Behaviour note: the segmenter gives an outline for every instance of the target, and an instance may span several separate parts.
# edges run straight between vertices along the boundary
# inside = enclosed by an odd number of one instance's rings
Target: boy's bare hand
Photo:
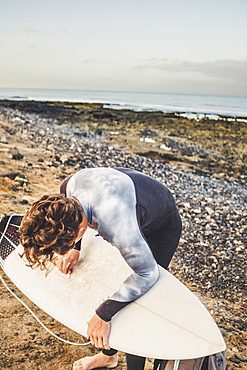
[[[64,255],[58,255],[55,260],[55,264],[62,273],[67,274],[71,274],[74,266],[76,265],[78,261],[80,256],[80,252],[79,251],[75,249],[71,249]]]
[[[110,332],[110,322],[105,322],[105,321],[101,319],[95,314],[89,322],[87,331],[88,339],[90,339],[92,344],[97,348],[101,349],[105,349],[109,350],[110,348],[108,341],[108,339]]]

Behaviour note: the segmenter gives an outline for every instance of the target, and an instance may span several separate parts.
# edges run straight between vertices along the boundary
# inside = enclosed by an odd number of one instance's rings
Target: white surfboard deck
[[[109,341],[111,347],[121,351],[151,358],[168,359],[187,359],[201,357],[220,352],[225,349],[225,343],[217,326],[210,314],[196,296],[177,279],[160,266],[160,278],[148,292],[116,314],[112,319]],[[59,271],[55,266],[47,276],[44,270],[29,268],[19,256],[24,248],[20,245],[5,259],[3,269],[8,276],[14,283],[27,297],[48,314],[77,333],[86,336],[87,324],[94,314],[97,307],[106,299],[112,295],[131,272],[130,268],[123,259],[118,250],[100,237],[95,235],[95,231],[88,229],[83,238],[80,262],[74,269],[70,278]]]

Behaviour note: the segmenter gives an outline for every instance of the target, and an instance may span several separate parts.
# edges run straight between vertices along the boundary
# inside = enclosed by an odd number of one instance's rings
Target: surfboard
[[[53,267],[48,275],[39,269],[31,269],[21,256],[23,249],[15,235],[22,216],[18,215],[12,215],[5,226],[0,227],[1,234],[0,245],[0,260],[2,269],[17,287],[33,302],[49,315],[69,328],[86,337],[87,323],[94,314],[97,307],[106,299],[112,295],[131,272],[130,268],[121,256],[117,248],[113,246],[96,234],[94,230],[88,229],[83,237],[80,260],[70,277],[61,273],[57,268]],[[188,359],[202,357],[225,350],[225,344],[219,329],[212,317],[200,300],[174,276],[159,266],[160,277],[151,289],[142,296],[121,310],[112,318],[109,342],[111,347],[124,352],[146,357],[164,359]]]

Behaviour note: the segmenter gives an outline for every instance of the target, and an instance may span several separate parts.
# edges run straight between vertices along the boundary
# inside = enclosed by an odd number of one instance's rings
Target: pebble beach
[[[64,179],[82,168],[103,166],[133,168],[153,177],[167,185],[174,195],[183,221],[183,230],[178,249],[171,263],[170,271],[201,299],[219,326],[227,345],[227,370],[247,369],[246,306],[246,234],[247,198],[246,175],[246,122],[236,119],[228,120],[224,117],[215,122],[186,119],[174,114],[154,113],[137,113],[130,111],[116,111],[94,104],[69,105],[64,104],[0,101],[0,215],[25,212],[31,203],[43,194],[59,192],[59,186]],[[72,368],[72,363],[79,358],[98,352],[91,346],[82,348],[70,346],[55,339],[41,327],[18,301],[0,283],[1,327],[1,369],[54,369],[67,370]],[[18,296],[22,298],[55,333],[75,341],[81,341],[80,337],[48,317],[21,294],[1,271],[2,275]],[[122,353],[117,369],[125,369],[125,361]],[[151,360],[147,360],[146,369],[152,369]]]

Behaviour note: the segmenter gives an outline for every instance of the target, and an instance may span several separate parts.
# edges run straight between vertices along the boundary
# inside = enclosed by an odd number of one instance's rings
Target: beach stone
[[[234,354],[234,356],[242,362],[247,362],[247,357],[245,356],[243,356],[238,353]]]
[[[190,209],[191,206],[190,203],[182,203],[182,205],[183,205],[185,209]]]
[[[18,150],[16,153],[12,154],[12,158],[15,160],[20,160],[24,158],[24,157],[21,153],[20,154]]]
[[[5,173],[0,173],[0,177],[7,177],[12,180],[13,180],[18,176],[20,175],[20,172],[3,172]]]
[[[234,357],[230,357],[229,360],[230,361],[233,363],[238,364],[241,362],[238,358]]]
[[[29,184],[29,180],[27,176],[21,174],[16,177],[15,178],[13,182],[14,187],[15,186],[19,186],[22,187],[27,185]]]
[[[8,141],[5,135],[2,135],[0,141],[2,142],[0,143],[7,144],[8,144]]]

